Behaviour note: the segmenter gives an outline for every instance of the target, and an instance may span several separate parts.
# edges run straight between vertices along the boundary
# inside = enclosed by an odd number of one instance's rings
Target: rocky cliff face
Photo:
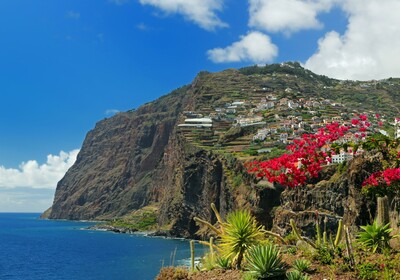
[[[145,105],[134,111],[119,114],[99,122],[93,130],[88,133],[75,163],[68,171],[62,180],[58,183],[53,205],[43,216],[52,219],[94,219],[101,220],[122,216],[147,205],[156,205],[159,209],[158,225],[169,227],[172,235],[188,237],[193,235],[198,230],[192,219],[196,215],[212,220],[209,204],[213,202],[218,206],[223,214],[233,209],[234,200],[227,184],[223,159],[194,145],[177,131],[177,123],[183,111],[191,111],[204,102],[202,94],[207,91],[200,80],[196,79],[192,85],[182,88],[151,103]]]
[[[154,171],[158,168],[163,168],[160,164],[175,128],[178,115],[185,105],[187,88],[182,88],[171,95],[160,99],[154,103],[145,105],[136,111],[118,114],[113,117],[99,122],[93,130],[88,133],[76,162],[58,184],[53,204],[49,217],[53,219],[102,219],[120,216],[146,205],[157,199],[149,186],[154,181],[161,178],[154,178]]]
[[[318,219],[320,225],[326,226],[328,232],[335,233],[339,219],[343,219],[344,224],[349,226],[356,230],[358,225],[364,225],[372,222],[376,214],[376,202],[362,194],[361,189],[362,182],[371,174],[381,168],[382,162],[382,153],[372,153],[356,156],[342,172],[336,172],[336,168],[332,166],[325,169],[319,181],[315,184],[310,184],[304,187],[291,189],[287,189],[278,194],[280,197],[280,204],[275,211],[273,225],[274,231],[278,232],[284,235],[291,230],[289,223],[290,219],[294,219],[299,227],[308,235],[314,236],[315,232],[315,224]]]
[[[308,72],[287,72],[278,77],[272,71],[267,79],[262,69],[229,70],[218,73],[200,73],[191,85],[183,87],[153,102],[144,105],[135,111],[120,113],[111,118],[100,121],[93,130],[88,133],[75,163],[58,184],[53,205],[43,216],[53,219],[109,219],[122,216],[150,204],[158,208],[158,226],[168,228],[171,235],[184,237],[195,236],[198,229],[193,220],[194,215],[213,221],[214,219],[209,206],[211,202],[215,203],[223,216],[236,207],[247,207],[252,209],[262,223],[280,233],[286,233],[289,219],[294,217],[305,231],[314,227],[315,211],[327,218],[332,227],[336,227],[337,218],[343,217],[345,222],[350,225],[360,224],[372,218],[374,209],[360,193],[360,185],[366,174],[379,164],[379,157],[356,158],[342,174],[334,175],[334,170],[327,169],[318,182],[307,187],[288,190],[275,186],[261,186],[256,180],[246,173],[241,160],[237,160],[231,153],[219,151],[212,147],[204,147],[187,137],[177,129],[177,124],[184,120],[183,111],[200,111],[212,112],[213,104],[230,101],[245,93],[252,93],[261,88],[261,93],[265,96],[264,90],[284,92],[290,86],[305,95],[319,94],[323,97],[328,96],[326,88],[336,90],[328,78],[313,76]],[[219,135],[220,141],[232,141],[236,137],[243,136],[242,130],[231,135]],[[321,93],[311,87],[318,83]],[[391,97],[387,93],[386,98],[390,104]],[[353,98],[349,93],[343,99]],[[303,73],[305,78],[299,77]]]

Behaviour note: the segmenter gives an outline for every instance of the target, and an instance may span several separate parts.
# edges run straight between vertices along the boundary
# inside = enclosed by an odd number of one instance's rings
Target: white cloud
[[[216,13],[217,12],[222,10],[223,6],[223,0],[140,0],[141,5],[151,5],[156,7],[169,14],[181,14],[187,19],[197,24],[201,27],[207,30],[213,30],[219,27],[227,27],[227,24],[220,20]]]
[[[400,10],[400,1],[396,0],[365,0],[361,1],[355,0],[349,0],[342,3],[342,7],[349,16],[349,21],[346,32],[342,35],[334,31],[328,33],[318,42],[319,50],[306,61],[305,67],[317,73],[341,79],[357,79],[362,80],[387,78],[391,76],[400,76],[400,18],[398,14]]]
[[[21,163],[18,169],[3,167],[5,166],[0,166],[0,188],[30,187],[31,188],[49,188],[53,189],[56,187],[57,183],[65,174],[68,169],[72,166],[76,159],[79,150],[74,150],[68,153],[61,151],[59,155],[47,155],[47,162],[41,165],[40,166],[36,160],[31,160]]]
[[[249,0],[250,5],[249,10],[250,17],[249,22],[249,26],[262,30],[270,32],[283,32],[288,35],[294,32],[305,29],[317,29],[322,27],[323,25],[317,18],[318,13],[329,11],[336,0]]]
[[[229,46],[225,48],[217,48],[207,51],[209,59],[216,63],[231,62],[239,62],[244,61],[253,62],[259,64],[270,62],[277,56],[278,52],[277,46],[273,44],[268,36],[262,33],[255,31],[241,37],[240,41],[236,42]]]

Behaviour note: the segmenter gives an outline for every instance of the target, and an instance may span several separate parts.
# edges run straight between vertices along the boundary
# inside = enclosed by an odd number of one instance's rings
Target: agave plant
[[[286,272],[286,276],[287,280],[309,280],[311,279],[307,276],[296,270],[292,271],[291,271],[287,273]]]
[[[310,270],[311,262],[305,259],[297,259],[293,262],[292,266],[294,270],[301,272],[306,272]]]
[[[236,262],[236,267],[240,269],[244,254],[246,250],[253,246],[257,244],[263,239],[264,235],[262,227],[258,225],[256,221],[249,211],[241,210],[240,211],[236,211],[229,214],[228,213],[226,221],[224,224],[224,231],[221,235],[221,238],[219,246],[221,248],[222,256],[226,258],[229,258]]]
[[[372,225],[361,226],[362,231],[359,233],[357,241],[370,250],[374,253],[377,252],[381,252],[386,249],[390,249],[389,241],[393,238],[390,234],[392,230],[389,223],[385,225],[379,225],[375,219]]]
[[[231,259],[222,257],[221,256],[217,256],[215,260],[215,265],[217,268],[224,269],[224,270],[227,269],[231,268]]]
[[[279,276],[284,275],[286,270],[286,266],[282,259],[280,255],[280,252],[275,245],[267,244],[269,245],[258,245],[254,246],[248,250],[245,256],[246,262],[246,269],[257,278],[271,278]]]

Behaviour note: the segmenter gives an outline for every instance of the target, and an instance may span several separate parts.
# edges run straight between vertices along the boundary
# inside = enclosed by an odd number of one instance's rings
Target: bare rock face
[[[142,107],[135,111],[121,113],[99,122],[93,130],[88,133],[75,163],[68,171],[62,180],[58,183],[53,205],[43,216],[50,219],[93,220],[110,219],[124,215],[148,205],[159,205],[158,225],[171,229],[167,235],[186,237],[193,236],[198,229],[193,220],[194,215],[209,220],[215,219],[211,213],[210,204],[215,203],[223,216],[232,209],[235,203],[226,178],[223,159],[192,144],[176,128],[183,111],[195,110],[197,103],[203,104],[202,97],[203,85],[196,79],[191,86],[187,86]]]
[[[169,235],[186,237],[193,236],[198,229],[193,220],[194,215],[209,220],[215,219],[211,212],[210,204],[215,203],[223,216],[237,206],[245,203],[239,195],[241,202],[237,202],[235,191],[230,185],[226,172],[227,168],[224,158],[195,145],[178,131],[177,124],[184,120],[184,111],[193,111],[211,107],[214,101],[224,97],[224,94],[217,94],[225,91],[227,85],[238,92],[243,86],[239,79],[248,81],[248,77],[235,70],[229,70],[215,74],[200,73],[191,85],[183,87],[153,102],[143,105],[135,111],[117,114],[110,118],[100,121],[93,130],[88,133],[75,163],[58,184],[52,207],[42,215],[45,219],[100,220],[119,217],[148,205],[156,205],[159,209],[158,223],[161,227],[170,229]]]
[[[150,186],[153,181],[161,178],[154,178],[154,171],[164,166],[159,166],[171,136],[175,128],[177,119],[177,111],[181,110],[184,105],[186,89],[182,89],[169,96],[159,99],[157,102],[142,106],[139,110],[125,113],[120,113],[111,118],[99,122],[93,130],[88,133],[75,163],[58,184],[53,205],[48,217],[54,219],[102,219],[120,216],[146,205],[158,198],[153,196]]]

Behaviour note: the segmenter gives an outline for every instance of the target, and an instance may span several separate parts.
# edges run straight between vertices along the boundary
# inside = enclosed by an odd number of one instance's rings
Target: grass
[[[147,206],[135,211],[130,214],[118,219],[108,222],[109,225],[116,227],[131,229],[142,231],[154,230],[156,228],[157,224],[158,208],[154,206]]]

